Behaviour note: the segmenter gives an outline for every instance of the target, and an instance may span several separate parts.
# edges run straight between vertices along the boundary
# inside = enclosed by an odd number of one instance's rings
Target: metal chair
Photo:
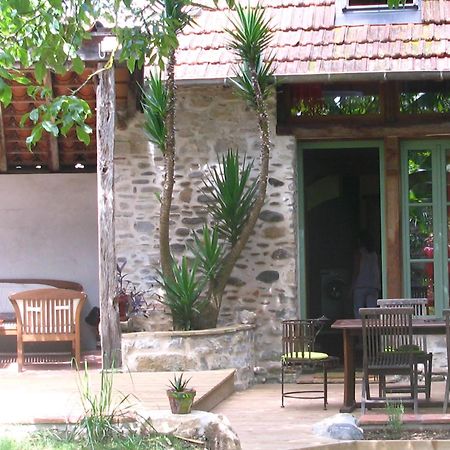
[[[325,411],[328,403],[327,392],[327,381],[328,369],[336,365],[339,358],[323,353],[314,351],[315,339],[325,323],[319,319],[309,319],[307,320],[286,320],[282,322],[282,346],[281,369],[281,381],[282,391],[281,406],[284,407],[284,397],[303,399],[323,399]],[[323,389],[285,391],[285,376],[286,372],[305,367],[321,367],[323,375]]]
[[[445,390],[444,394],[443,413],[445,414],[447,413],[449,396],[450,390],[450,309],[443,309],[443,316],[445,320],[446,332],[447,359],[447,370]]]
[[[426,400],[429,400],[431,396],[432,372],[432,366],[433,356],[432,352],[427,352],[427,341],[426,336],[421,336],[413,335],[413,345],[417,346],[419,351],[418,351],[416,356],[418,364],[423,364],[424,370],[424,385],[418,385],[418,393],[425,393]],[[428,301],[427,298],[409,298],[405,299],[378,299],[377,304],[381,307],[414,307],[414,317],[422,317],[427,316],[427,305]],[[401,386],[396,388],[391,388],[392,392],[396,391],[401,392],[404,390]]]
[[[402,307],[396,308],[361,308],[360,312],[362,323],[363,347],[363,373],[361,406],[362,414],[365,414],[366,406],[386,403],[387,399],[386,380],[386,375],[408,375],[410,380],[409,398],[401,398],[395,396],[395,400],[412,401],[415,415],[418,411],[418,395],[417,362],[413,344],[412,319],[414,312],[413,308]],[[378,397],[372,397],[370,391],[369,376],[378,376],[380,380]]]

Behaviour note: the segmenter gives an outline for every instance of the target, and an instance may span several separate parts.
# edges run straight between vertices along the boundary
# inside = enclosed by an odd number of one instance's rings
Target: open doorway
[[[330,149],[303,149],[303,155],[305,251],[306,310],[308,317],[315,318],[324,315],[331,320],[353,317],[353,303],[351,293],[351,282],[353,269],[354,253],[357,246],[357,238],[360,230],[367,230],[375,240],[377,253],[381,255],[380,184],[380,165],[378,148],[346,148]],[[336,342],[335,337],[330,337],[330,343]],[[332,351],[327,343],[327,350]]]

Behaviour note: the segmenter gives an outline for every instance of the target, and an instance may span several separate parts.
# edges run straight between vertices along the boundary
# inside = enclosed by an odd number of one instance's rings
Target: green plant
[[[165,298],[158,300],[162,303],[170,308],[173,320],[174,329],[179,330],[191,330],[194,318],[199,314],[205,305],[205,301],[201,300],[200,296],[207,280],[205,276],[200,273],[199,269],[198,260],[194,260],[190,265],[187,258],[184,255],[180,265],[175,261],[172,262],[172,271],[173,277],[167,276],[161,272],[159,274],[161,278],[159,282],[165,292]]]
[[[402,416],[404,412],[404,407],[402,403],[398,403],[394,402],[394,403],[387,402],[386,407],[386,411],[388,418],[387,429],[389,433],[394,439],[400,437],[403,427]]]
[[[113,403],[113,371],[101,371],[100,391],[96,394],[92,389],[86,363],[82,374],[78,370],[78,384],[82,406],[85,413],[75,428],[74,435],[76,439],[84,440],[87,446],[93,449],[100,445],[110,441],[118,435],[122,435],[119,426],[120,420],[124,418],[130,405],[125,405],[130,395],[123,396],[118,403]]]
[[[248,162],[245,155],[242,162],[240,162],[239,152],[229,149],[226,155],[219,158],[217,166],[209,168],[208,174],[204,180],[205,190],[213,199],[208,206],[208,210],[222,237],[226,239],[231,245],[235,244],[239,238],[254,204],[257,185],[257,180],[250,181],[253,162]]]
[[[183,378],[184,374],[182,373],[179,375],[175,374],[173,375],[173,379],[169,381],[170,383],[170,388],[176,392],[183,392],[188,389],[188,385],[191,379],[192,378],[184,379]]]

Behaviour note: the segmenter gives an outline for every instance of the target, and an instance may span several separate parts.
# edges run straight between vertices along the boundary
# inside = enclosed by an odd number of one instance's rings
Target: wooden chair
[[[323,398],[324,405],[324,409],[327,409],[328,398],[327,397],[327,379],[328,369],[337,364],[338,358],[329,355],[325,353],[315,352],[314,347],[316,337],[323,325],[323,321],[311,319],[309,320],[286,320],[282,322],[282,346],[281,369],[281,380],[282,392],[281,406],[284,407],[284,397],[303,399],[319,399]],[[298,368],[313,367],[321,367],[323,375],[323,390],[303,390],[285,391],[285,375],[287,371],[291,371]]]
[[[423,364],[424,370],[424,377],[425,381],[423,385],[418,385],[419,393],[425,393],[426,400],[429,400],[431,396],[432,372],[432,366],[433,356],[432,352],[427,352],[427,341],[426,336],[421,336],[413,335],[413,345],[416,345],[420,351],[416,356],[419,364]],[[428,315],[427,306],[428,301],[427,298],[409,298],[405,299],[378,299],[377,304],[381,307],[413,307],[414,311],[413,317],[422,317]],[[396,391],[401,392],[403,388],[399,387]],[[393,392],[397,388],[392,388]]]
[[[449,396],[450,390],[450,309],[443,309],[443,316],[445,320],[446,332],[447,359],[447,371],[445,389],[444,395],[443,412],[445,414],[447,413]]]
[[[17,321],[17,357],[18,369],[22,372],[24,361],[24,342],[58,342],[67,341],[72,343],[72,353],[77,363],[80,364],[80,314],[87,295],[82,292],[66,289],[54,289],[50,288],[24,291],[13,294],[9,298],[15,310]]]
[[[388,308],[360,308],[362,324],[363,344],[363,373],[361,406],[362,414],[364,414],[367,406],[378,404],[385,404],[387,400],[387,395],[385,377],[389,375],[408,375],[410,380],[409,398],[402,398],[401,401],[412,401],[414,406],[414,414],[418,413],[418,389],[416,351],[414,351],[412,326],[412,319],[414,312],[414,308],[401,307],[397,308],[392,307]],[[374,375],[378,376],[380,380],[378,397],[372,397],[370,392],[369,377]],[[395,397],[396,402],[401,398]]]

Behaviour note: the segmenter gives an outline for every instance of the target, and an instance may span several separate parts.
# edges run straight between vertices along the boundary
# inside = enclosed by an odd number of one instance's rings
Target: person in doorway
[[[358,248],[355,253],[352,286],[354,313],[355,318],[360,318],[359,309],[365,307],[376,307],[381,285],[380,278],[379,259],[375,249],[374,239],[365,231],[360,233],[358,240]]]

